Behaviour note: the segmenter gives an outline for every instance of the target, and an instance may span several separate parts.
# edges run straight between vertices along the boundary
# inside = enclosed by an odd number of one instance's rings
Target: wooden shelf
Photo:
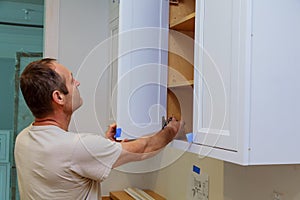
[[[134,198],[133,198],[124,191],[112,191],[114,192],[110,192],[110,198],[113,200],[134,200]],[[166,200],[165,198],[154,192],[150,190],[144,190],[146,193],[152,197],[157,200]]]
[[[194,80],[188,80],[186,81],[178,82],[174,83],[170,83],[168,84],[168,88],[184,87],[187,86],[193,86],[194,82]]]
[[[194,31],[195,29],[195,12],[192,13],[170,24],[170,29],[181,31]]]

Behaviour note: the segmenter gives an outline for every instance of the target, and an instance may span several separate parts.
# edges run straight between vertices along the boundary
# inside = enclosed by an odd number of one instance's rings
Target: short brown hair
[[[65,94],[68,94],[68,91],[65,83],[66,83],[65,79],[58,74],[55,70],[51,68],[52,63],[56,61],[56,59],[50,58],[45,58],[40,60],[35,61],[28,64],[22,73],[20,79],[20,87],[26,103],[33,115],[37,118],[41,118],[45,117],[53,112],[52,101],[52,94],[56,89]]]

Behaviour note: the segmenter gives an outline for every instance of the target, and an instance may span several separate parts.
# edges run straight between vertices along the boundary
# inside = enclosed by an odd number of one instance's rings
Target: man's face
[[[75,79],[72,74],[71,71],[67,69],[67,68],[60,64],[55,62],[54,65],[55,69],[54,69],[59,75],[65,79],[67,88],[69,93],[66,96],[66,105],[65,107],[66,111],[71,111],[73,112],[81,106],[83,102],[79,92],[78,87],[80,84],[80,82]]]

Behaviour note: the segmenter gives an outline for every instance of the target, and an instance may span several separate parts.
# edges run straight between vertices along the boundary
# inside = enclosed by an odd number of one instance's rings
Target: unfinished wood
[[[168,89],[167,92],[167,116],[170,117],[174,117],[179,120],[181,119],[181,109],[179,101],[176,95],[172,90],[173,89]]]
[[[170,4],[169,13],[169,23],[172,24],[173,24],[179,21],[189,15],[195,12],[195,0],[180,0],[178,5],[176,5]]]
[[[179,32],[186,35],[187,36],[188,36],[193,39],[194,42],[194,40],[195,32],[193,31],[188,31],[180,30]]]
[[[184,87],[189,86],[193,87],[194,83],[194,80],[187,80],[185,81],[180,82],[178,80],[176,83],[172,83],[168,84],[168,88],[169,88]]]
[[[193,81],[194,71],[194,66],[185,59],[180,56],[170,52],[169,55],[169,61],[168,80],[168,86],[177,85],[181,85],[184,83],[190,83]]]
[[[195,28],[195,12],[192,13],[180,19],[177,20],[179,21],[172,21],[174,22],[170,24],[170,29],[182,31],[190,31],[194,32]]]
[[[169,68],[168,73],[168,85],[174,85],[184,83],[182,82],[192,81],[194,77],[194,65],[193,67],[194,59],[194,40],[186,35],[176,31],[170,31],[169,36],[169,47],[168,64]]]
[[[168,116],[172,116],[172,115],[177,119],[183,120],[185,123],[185,128],[184,133],[192,132],[193,112],[193,87],[191,86],[185,86],[183,87],[168,88],[167,109]]]
[[[103,199],[101,200],[112,200],[109,196],[105,196],[101,198]]]
[[[194,73],[194,53],[195,19],[195,0],[181,0],[178,5],[170,5],[169,26],[170,24],[169,37],[169,46],[168,63],[169,67],[168,72],[168,82],[167,105],[167,112],[168,116],[173,116],[185,122],[185,133],[192,132],[193,126],[193,95]],[[184,137],[176,139],[186,139]]]
[[[133,198],[124,191],[112,191],[114,192],[110,192],[110,198],[113,200],[134,200],[134,198]],[[156,200],[166,200],[165,198],[154,192],[150,190],[144,190],[144,191]]]

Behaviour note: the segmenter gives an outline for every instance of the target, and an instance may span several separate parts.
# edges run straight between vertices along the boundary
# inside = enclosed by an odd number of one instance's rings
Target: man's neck
[[[58,127],[66,131],[68,131],[68,127],[70,122],[70,116],[60,115],[53,115],[42,118],[35,118],[35,120],[33,124],[35,126],[40,126],[53,125]]]

